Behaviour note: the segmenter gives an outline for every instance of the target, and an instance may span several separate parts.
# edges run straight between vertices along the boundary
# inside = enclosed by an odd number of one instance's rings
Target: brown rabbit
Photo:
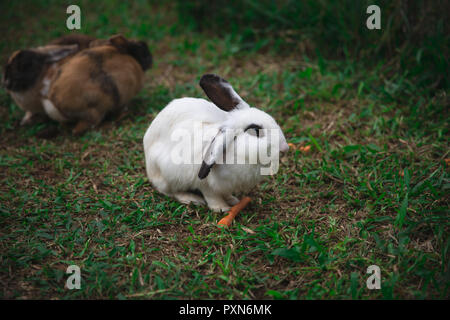
[[[40,92],[43,85],[43,81],[48,70],[56,63],[78,51],[78,45],[48,45],[48,46],[17,51],[12,54],[4,70],[3,83],[8,93],[10,93],[13,99],[20,108],[26,112],[21,122],[22,125],[29,123],[33,115],[38,114],[44,114],[44,110],[42,105]]]
[[[75,34],[62,37],[54,40],[49,45],[28,49],[15,51],[10,57],[4,69],[3,80],[3,84],[18,106],[26,112],[21,122],[22,125],[29,123],[35,114],[45,114],[41,100],[41,92],[46,73],[57,64],[63,63],[65,59],[83,49],[88,48],[91,41],[95,40],[95,38],[80,34]]]
[[[125,106],[142,88],[144,76],[144,71],[151,67],[152,57],[146,43],[142,41],[128,40],[120,35],[111,37],[105,44],[101,42],[88,49],[82,51],[48,72],[47,79],[49,85],[42,90],[43,98],[42,103],[47,114],[53,119],[60,122],[77,122],[72,134],[81,134],[89,128],[94,127],[100,123],[107,113],[122,111]]]

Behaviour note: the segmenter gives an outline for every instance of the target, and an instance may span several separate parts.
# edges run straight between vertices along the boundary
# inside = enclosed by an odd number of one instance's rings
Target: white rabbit
[[[286,152],[289,147],[279,126],[271,116],[261,110],[251,107],[236,93],[228,82],[216,75],[208,74],[201,78],[200,85],[207,95],[214,103],[209,102],[205,99],[191,98],[174,99],[154,118],[143,139],[147,174],[151,183],[159,192],[172,197],[183,203],[207,204],[213,211],[226,211],[240,201],[231,194],[249,191],[262,179],[262,169],[268,162],[262,163],[261,150],[272,160],[278,160],[279,151]],[[181,161],[178,156],[182,156],[185,161]]]

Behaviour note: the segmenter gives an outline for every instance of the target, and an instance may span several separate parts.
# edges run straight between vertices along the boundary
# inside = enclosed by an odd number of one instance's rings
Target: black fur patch
[[[81,54],[87,55],[94,63],[94,68],[91,70],[89,75],[91,79],[99,84],[102,91],[106,94],[112,98],[115,107],[120,107],[120,94],[116,84],[113,78],[107,73],[103,69],[103,65],[104,57],[100,54],[93,52],[89,51],[85,51]]]
[[[136,59],[141,66],[144,71],[148,70],[152,65],[152,56],[150,52],[146,43],[142,41],[140,41],[135,43],[133,42],[129,42],[129,44],[127,48],[127,52]]]
[[[256,124],[249,124],[251,125],[247,126],[245,130],[244,131],[244,132],[251,129],[255,129],[256,133],[256,136],[259,137],[260,135],[259,130],[263,129],[262,128],[262,127]]]
[[[204,74],[200,80],[199,84],[206,94],[211,101],[218,107],[223,110],[228,112],[234,109],[240,102],[236,96],[232,93],[230,84],[224,79],[217,75],[213,74]]]
[[[147,45],[144,41],[127,40],[126,38],[121,35],[117,35],[109,38],[109,43],[117,49],[120,53],[129,55],[133,57],[140,65],[144,72],[152,66],[152,57]]]
[[[14,57],[10,63],[6,65],[3,78],[4,84],[7,90],[18,92],[27,90],[33,86],[41,75],[46,63],[46,56],[43,54],[28,50],[22,50]]]
[[[210,171],[214,164],[210,165],[209,165],[203,161],[201,167],[199,171],[198,176],[201,179],[203,179],[207,177]]]

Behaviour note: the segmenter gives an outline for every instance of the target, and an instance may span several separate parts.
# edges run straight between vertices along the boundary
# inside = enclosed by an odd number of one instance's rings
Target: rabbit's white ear
[[[211,169],[217,161],[218,162],[221,158],[223,161],[225,156],[227,147],[234,138],[234,130],[230,129],[221,128],[214,138],[212,140],[204,154],[202,164],[198,174],[199,179],[203,179],[207,177]]]
[[[249,105],[239,96],[228,82],[222,78],[216,75],[212,74],[203,75],[199,83],[202,88],[206,94],[216,106],[225,111],[230,111],[234,109],[238,109],[249,108]]]

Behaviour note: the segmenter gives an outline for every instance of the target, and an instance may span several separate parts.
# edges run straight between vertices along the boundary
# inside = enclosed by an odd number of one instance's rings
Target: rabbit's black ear
[[[152,56],[150,52],[147,44],[143,41],[130,41],[128,46],[127,49],[128,53],[136,59],[141,66],[144,71],[152,67]]]
[[[121,52],[121,53],[128,54],[135,58],[137,62],[141,65],[143,71],[145,71],[150,68],[151,68],[152,64],[152,56],[149,50],[147,43],[143,41],[129,40],[124,37],[125,36],[119,35],[115,35],[109,39],[109,42]]]
[[[217,163],[223,163],[224,157],[229,144],[234,141],[235,131],[229,128],[221,128],[216,135],[212,140],[205,152],[203,158],[202,164],[198,174],[199,179],[203,179],[207,177],[212,167]]]
[[[198,176],[201,179],[203,179],[207,177],[210,171],[214,164],[214,163],[209,165],[204,161],[203,160],[201,167],[199,171]]]
[[[216,106],[225,111],[231,111],[234,109],[249,108],[248,104],[237,94],[229,83],[221,77],[214,74],[207,74],[202,76],[199,84],[206,94]]]

